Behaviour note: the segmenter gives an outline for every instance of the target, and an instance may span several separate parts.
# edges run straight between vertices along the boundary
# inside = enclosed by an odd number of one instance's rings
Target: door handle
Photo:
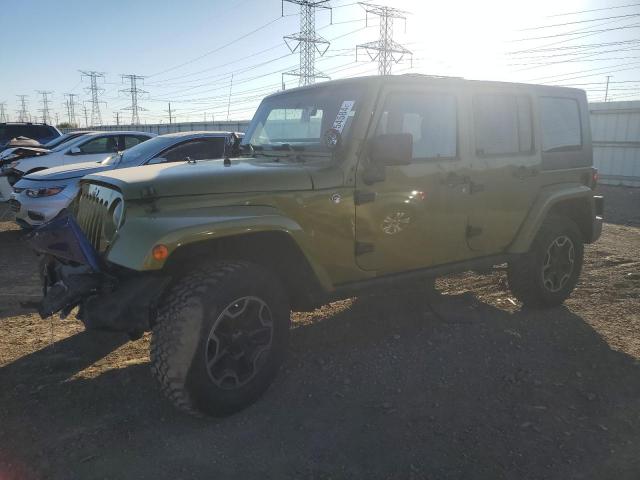
[[[463,185],[468,185],[470,182],[469,178],[461,176],[455,173],[449,173],[446,177],[443,182],[446,185],[450,188],[454,188]]]
[[[529,168],[524,166],[520,166],[520,167],[515,168],[512,174],[515,177],[519,179],[523,180],[526,178],[532,177],[537,175],[538,174],[538,170],[534,168]]]

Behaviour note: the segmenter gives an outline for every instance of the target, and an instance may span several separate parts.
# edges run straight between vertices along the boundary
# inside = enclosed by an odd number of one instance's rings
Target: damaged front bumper
[[[120,267],[105,265],[73,218],[65,213],[33,231],[28,237],[29,245],[43,257],[40,269],[43,286],[43,298],[38,307],[39,314],[43,319],[58,313],[65,317],[74,307],[79,307],[77,316],[88,329],[100,329],[138,334],[149,329],[154,319],[157,302],[170,280],[169,276],[156,273],[142,273]]]

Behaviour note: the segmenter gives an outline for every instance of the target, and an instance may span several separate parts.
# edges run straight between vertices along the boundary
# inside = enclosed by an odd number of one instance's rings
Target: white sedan
[[[97,132],[84,135],[65,144],[65,148],[55,150],[45,155],[24,158],[10,164],[9,167],[20,176],[48,168],[86,162],[100,162],[120,151],[126,150],[155,136],[151,133],[131,131],[111,131],[109,132]]]

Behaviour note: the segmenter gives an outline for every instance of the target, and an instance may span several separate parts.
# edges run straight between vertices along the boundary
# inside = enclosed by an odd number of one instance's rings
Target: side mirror
[[[70,149],[69,153],[73,155],[81,154],[82,152],[80,148],[78,147],[74,147]]]
[[[412,162],[413,148],[413,137],[411,134],[404,133],[400,134],[382,134],[375,137],[369,142],[369,156],[372,162],[380,166],[407,165]]]
[[[146,164],[151,165],[155,164],[166,163],[168,160],[166,158],[162,157],[156,157],[152,159]]]

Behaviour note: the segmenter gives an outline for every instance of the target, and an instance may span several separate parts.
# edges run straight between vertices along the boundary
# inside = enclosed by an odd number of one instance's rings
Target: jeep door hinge
[[[354,201],[355,205],[360,205],[371,202],[375,201],[376,195],[375,191],[364,191],[356,190],[354,196]]]
[[[374,245],[372,243],[362,242],[355,242],[355,256],[359,256],[364,254],[373,252],[375,249]]]
[[[473,225],[467,225],[466,230],[466,237],[469,238],[475,237],[481,235],[483,230],[481,227],[471,226]]]

